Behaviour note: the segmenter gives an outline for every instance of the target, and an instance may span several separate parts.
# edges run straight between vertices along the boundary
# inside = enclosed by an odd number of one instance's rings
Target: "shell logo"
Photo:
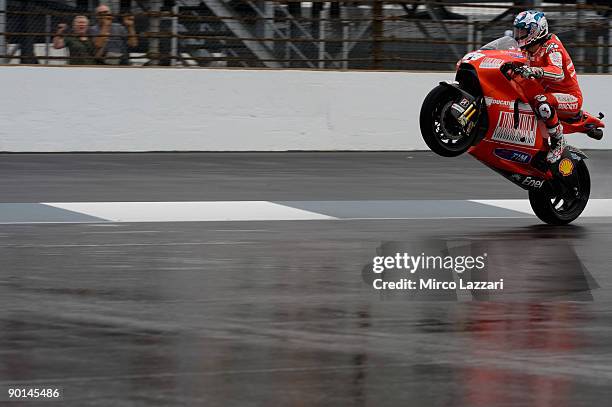
[[[565,158],[559,162],[559,172],[564,176],[568,176],[572,174],[574,168],[574,164],[573,163],[570,159],[566,158]]]

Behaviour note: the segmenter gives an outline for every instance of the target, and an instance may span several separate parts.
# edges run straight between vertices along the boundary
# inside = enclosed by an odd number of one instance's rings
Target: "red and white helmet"
[[[514,29],[513,31],[514,37],[520,47],[524,48],[529,46],[548,35],[548,25],[547,20],[543,12],[535,10],[529,10],[521,12],[517,15],[514,21]]]

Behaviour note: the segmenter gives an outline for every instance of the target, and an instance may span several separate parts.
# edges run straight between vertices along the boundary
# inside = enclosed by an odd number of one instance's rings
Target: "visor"
[[[518,41],[525,39],[526,39],[529,33],[527,29],[525,28],[520,28],[514,27],[513,33],[514,37],[515,40]]]

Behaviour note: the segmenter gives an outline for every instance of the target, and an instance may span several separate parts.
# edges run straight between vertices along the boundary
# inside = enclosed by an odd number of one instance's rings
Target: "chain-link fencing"
[[[451,70],[460,57],[511,30],[513,16],[521,10],[536,7],[546,12],[551,30],[559,36],[570,52],[579,71],[612,73],[612,30],[610,2],[585,0],[558,2],[527,0],[494,3],[479,1],[358,0],[343,2],[314,0],[309,2],[246,0],[109,0],[0,0],[0,63],[17,64],[117,64],[139,66],[212,66],[273,68],[424,70]]]

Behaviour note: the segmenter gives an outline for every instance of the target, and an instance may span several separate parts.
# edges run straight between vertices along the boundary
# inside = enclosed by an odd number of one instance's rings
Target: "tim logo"
[[[496,148],[493,153],[500,158],[511,161],[522,163],[528,163],[531,159],[531,155],[527,153],[522,152],[508,149]]]
[[[492,139],[497,141],[509,143],[518,145],[531,146],[535,145],[536,136],[537,120],[535,115],[525,114],[520,113],[518,127],[514,129],[514,120],[512,112],[501,111],[499,117]]]

